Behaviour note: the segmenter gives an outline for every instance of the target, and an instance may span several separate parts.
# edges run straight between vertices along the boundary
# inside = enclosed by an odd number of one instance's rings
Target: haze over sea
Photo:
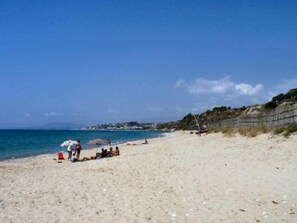
[[[56,153],[59,151],[66,151],[66,148],[60,147],[61,143],[69,139],[74,140],[80,139],[84,149],[92,148],[86,143],[91,140],[96,138],[105,139],[111,139],[113,144],[124,143],[128,141],[153,138],[162,136],[160,132],[140,131],[93,131],[71,130],[0,130],[0,160],[4,160],[14,158],[19,158],[38,155]]]

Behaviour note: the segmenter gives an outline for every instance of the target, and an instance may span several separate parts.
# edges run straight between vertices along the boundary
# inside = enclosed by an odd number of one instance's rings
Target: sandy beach
[[[149,144],[133,146],[120,145],[121,156],[117,157],[73,163],[66,161],[59,163],[51,157],[39,157],[0,162],[0,173],[1,177],[0,186],[0,222],[115,222],[249,222],[297,222],[297,157],[296,148],[297,134],[286,139],[268,134],[264,134],[254,138],[248,138],[240,136],[228,137],[221,134],[211,134],[200,136],[186,132],[176,132],[166,137],[150,140]],[[83,150],[80,156],[94,155],[95,151],[87,151]]]

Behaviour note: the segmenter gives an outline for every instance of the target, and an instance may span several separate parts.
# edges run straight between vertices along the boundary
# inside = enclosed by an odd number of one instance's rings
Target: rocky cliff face
[[[275,97],[268,103],[261,105],[256,105],[239,108],[232,108],[223,106],[214,108],[213,110],[209,110],[201,114],[194,115],[190,114],[186,115],[183,119],[175,122],[165,123],[158,125],[157,128],[161,129],[170,130],[174,129],[179,130],[197,130],[203,128],[203,126],[207,126],[207,128],[217,128],[261,126],[268,127],[278,127],[287,126],[291,124],[297,123],[297,89],[292,89],[286,94],[281,94]]]
[[[212,115],[211,118],[206,116],[204,119],[202,116],[200,120],[210,128],[218,128],[235,127],[258,126],[275,127],[286,126],[297,122],[297,101],[286,101],[281,103],[275,108],[269,109],[265,108],[265,105],[257,105],[248,107],[244,110],[237,113],[233,113],[234,117],[219,118],[222,114],[220,116]]]

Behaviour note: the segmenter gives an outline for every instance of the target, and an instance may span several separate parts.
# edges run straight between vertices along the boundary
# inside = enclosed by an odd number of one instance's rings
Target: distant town
[[[157,128],[157,124],[155,123],[140,123],[133,121],[134,122],[129,122],[110,124],[100,124],[83,127],[82,130],[156,130]]]

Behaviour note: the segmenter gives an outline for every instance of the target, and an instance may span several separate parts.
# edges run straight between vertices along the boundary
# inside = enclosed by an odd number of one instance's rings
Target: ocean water
[[[83,149],[88,149],[92,148],[87,143],[91,140],[96,138],[105,139],[111,139],[113,144],[124,143],[129,141],[154,138],[163,136],[160,132],[140,131],[100,131],[62,130],[0,130],[0,160],[4,160],[9,159],[26,157],[39,155],[56,153],[60,151],[66,151],[66,148],[60,147],[60,144],[70,139],[75,141],[80,138]]]

